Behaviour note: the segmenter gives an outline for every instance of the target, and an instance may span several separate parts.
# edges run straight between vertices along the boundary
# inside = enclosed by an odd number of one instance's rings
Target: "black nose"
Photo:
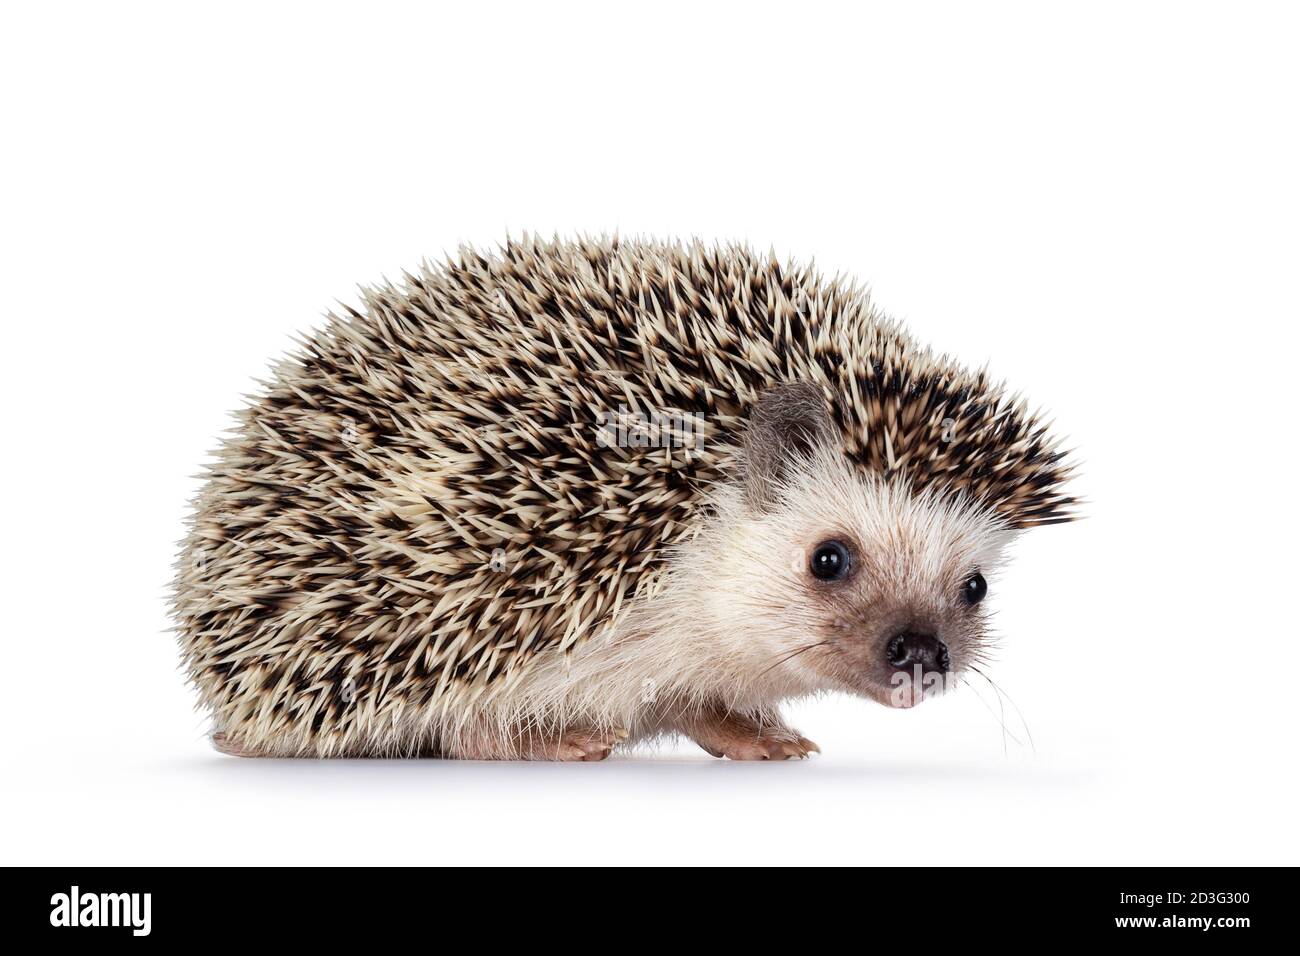
[[[933,635],[906,631],[896,635],[889,640],[886,647],[887,659],[892,666],[901,669],[908,669],[918,664],[926,671],[948,672],[950,665],[949,653],[946,644]]]

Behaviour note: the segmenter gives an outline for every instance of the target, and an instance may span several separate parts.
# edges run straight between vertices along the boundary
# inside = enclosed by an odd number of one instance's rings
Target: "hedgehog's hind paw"
[[[542,732],[534,730],[513,736],[496,733],[463,734],[447,743],[442,753],[444,757],[454,759],[496,761],[534,761],[593,762],[609,758],[615,746],[628,738],[628,731],[621,729],[593,729],[584,727]]]
[[[220,752],[229,756],[257,758],[269,756],[264,750],[233,740],[224,732],[218,731],[211,734],[211,741],[214,748]]]
[[[595,762],[608,758],[616,744],[627,737],[626,731],[613,730],[604,732],[588,731],[571,731],[563,733],[558,740],[540,740],[528,743],[521,755],[523,759],[549,761],[574,761]]]

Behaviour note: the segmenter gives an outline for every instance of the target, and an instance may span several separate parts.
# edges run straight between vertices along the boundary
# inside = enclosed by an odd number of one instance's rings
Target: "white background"
[[[3,90],[3,862],[44,863],[834,862],[871,863],[1297,864],[1295,419],[1300,215],[1296,15],[1280,4],[8,4],[0,22],[0,90]],[[191,476],[271,358],[338,301],[354,301],[355,288],[472,242],[486,246],[526,230],[742,239],[869,281],[879,303],[922,338],[974,365],[983,363],[1049,411],[1080,456],[1087,521],[1030,533],[993,588],[1004,641],[995,676],[1023,713],[1036,747],[1003,734],[995,697],[966,690],[908,713],[833,698],[798,706],[792,716],[825,753],[804,764],[720,763],[689,747],[599,765],[483,765],[451,762],[259,762],[214,753],[184,685],[163,602],[186,502],[198,486]],[[1006,725],[1025,741],[1021,719],[1008,707]]]

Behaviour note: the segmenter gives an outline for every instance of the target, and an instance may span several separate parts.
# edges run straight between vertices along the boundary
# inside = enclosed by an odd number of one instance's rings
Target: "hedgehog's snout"
[[[923,673],[947,673],[951,665],[948,647],[943,641],[933,634],[907,630],[896,634],[887,641],[886,648],[886,657],[890,665],[897,670],[907,671],[919,666]]]

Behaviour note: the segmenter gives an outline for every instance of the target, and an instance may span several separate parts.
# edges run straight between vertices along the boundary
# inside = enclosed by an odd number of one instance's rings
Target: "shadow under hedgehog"
[[[188,674],[213,718],[216,747],[243,756],[435,756],[476,759],[600,760],[618,746],[681,733],[717,757],[767,759],[805,756],[816,747],[781,719],[780,701],[838,689],[902,707],[983,659],[986,579],[1019,529],[1071,519],[1074,500],[1061,490],[1070,470],[1045,427],[999,385],[927,350],[875,311],[862,290],[740,247],[608,239],[547,242],[525,238],[491,255],[463,249],[458,259],[371,290],[280,364],[211,463],[178,564],[172,606]]]

